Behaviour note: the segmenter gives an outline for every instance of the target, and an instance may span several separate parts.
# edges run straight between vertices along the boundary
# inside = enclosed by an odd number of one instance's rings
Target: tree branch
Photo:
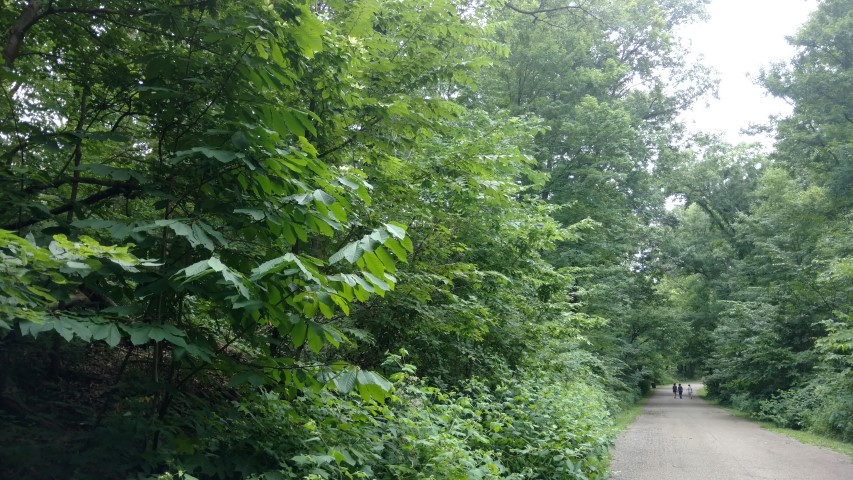
[[[110,188],[111,187],[126,187],[133,184],[130,182],[121,182],[117,181],[91,177],[81,177],[75,180],[80,184],[96,185]],[[32,185],[22,190],[21,192],[27,194],[43,190],[59,187],[75,181],[74,177],[64,177],[50,183],[42,184]]]
[[[545,7],[544,2],[540,3],[540,7],[537,9],[527,10],[513,5],[512,1],[508,1],[504,3],[505,8],[520,14],[527,15],[533,17],[534,23],[541,20],[540,15],[547,15],[560,12],[569,11],[579,11],[589,16],[599,20],[599,18],[586,8],[579,3],[571,2],[568,5],[564,5],[552,7]],[[554,27],[558,27],[560,26],[545,22],[546,23]]]
[[[566,5],[548,8],[541,8],[533,10],[525,10],[515,6],[510,2],[506,2],[505,7],[516,12],[521,14],[530,15],[535,17],[540,14],[553,13],[561,11],[576,10],[585,10],[580,5],[572,3]]]
[[[48,16],[56,14],[82,14],[96,16],[135,17],[157,12],[157,8],[148,8],[136,10],[122,11],[103,8],[86,8],[70,7],[56,8],[50,3],[46,9],[42,10],[39,0],[30,0],[23,9],[16,23],[8,31],[8,37],[3,52],[6,67],[11,69],[19,54],[20,49],[27,31],[40,20]],[[178,8],[198,8],[206,5],[209,0],[200,0],[195,2],[183,3],[174,6]]]
[[[723,233],[730,237],[733,237],[735,232],[731,225],[726,222],[718,212],[710,206],[710,204],[704,199],[695,199],[694,197],[693,202],[706,212],[712,220],[720,229]]]
[[[30,0],[23,9],[16,23],[9,30],[9,35],[4,48],[3,53],[6,67],[11,69],[18,54],[26,33],[40,17],[39,12],[40,6],[38,0]]]
[[[123,183],[94,194],[78,202],[70,202],[50,210],[50,215],[59,215],[71,211],[75,206],[80,205],[88,206],[118,195],[127,194],[135,189],[137,185],[130,183]],[[30,218],[14,223],[5,225],[1,228],[5,230],[14,231],[32,225],[46,219],[42,218]]]

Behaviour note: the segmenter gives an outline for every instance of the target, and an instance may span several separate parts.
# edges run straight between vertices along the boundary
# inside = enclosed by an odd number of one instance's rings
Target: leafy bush
[[[567,382],[534,374],[524,376],[516,383],[504,384],[495,389],[492,402],[484,402],[490,409],[487,419],[493,448],[500,452],[500,457],[507,469],[519,478],[602,478],[605,474],[601,460],[606,454],[611,440],[605,435],[610,422],[603,393],[600,389],[579,381]]]
[[[815,388],[815,395],[820,398],[820,405],[811,413],[812,423],[812,429],[818,432],[832,436],[848,442],[853,442],[853,398],[847,393],[853,391],[853,381],[849,374],[840,373],[832,376],[823,376],[824,381]]]
[[[808,429],[813,422],[812,417],[814,411],[822,403],[813,386],[809,385],[804,387],[780,392],[768,400],[759,401],[760,411],[756,414],[757,418],[769,421],[781,427],[796,429]]]
[[[853,390],[853,382],[842,375],[823,374],[809,384],[799,388],[780,392],[768,400],[760,401],[760,409],[756,416],[761,419],[769,421],[781,427],[787,428],[808,430],[846,441],[853,441],[853,399],[843,393]]]
[[[605,472],[601,461],[611,443],[607,431],[609,419],[601,389],[579,381],[567,382],[519,372],[514,379],[492,386],[473,379],[459,392],[445,392],[430,386],[408,372],[394,374],[395,395],[384,403],[366,401],[354,394],[343,395],[325,390],[284,402],[277,394],[262,391],[233,403],[232,407],[209,417],[193,419],[195,434],[177,433],[169,441],[174,469],[204,478],[288,479],[292,478],[463,479],[585,479],[604,478]]]
[[[760,399],[748,393],[738,393],[730,395],[729,399],[729,404],[736,409],[753,414],[759,410]]]

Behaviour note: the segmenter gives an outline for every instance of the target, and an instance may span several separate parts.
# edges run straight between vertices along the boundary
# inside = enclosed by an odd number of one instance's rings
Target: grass
[[[775,426],[766,422],[759,422],[762,427],[768,430],[785,435],[805,444],[813,445],[829,449],[846,455],[853,459],[853,444],[830,438],[814,433],[806,431],[788,429]]]
[[[614,436],[617,435],[635,421],[638,416],[640,416],[644,408],[650,397],[647,395],[641,399],[635,404],[625,408],[613,418],[613,426],[611,431]]]
[[[755,419],[747,413],[728,406],[721,405],[717,400],[708,400],[709,402],[719,406],[734,416],[745,419],[757,424],[763,429],[784,435],[801,443],[829,449],[848,456],[853,460],[853,444],[842,441],[812,432],[779,427],[769,422]],[[704,397],[708,394],[703,388],[699,395]]]

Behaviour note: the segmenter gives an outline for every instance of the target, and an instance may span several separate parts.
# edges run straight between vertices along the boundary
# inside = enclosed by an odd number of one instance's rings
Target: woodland
[[[776,424],[853,442],[853,1],[824,0],[790,42],[798,48],[793,59],[764,67],[758,79],[769,94],[792,104],[792,113],[754,129],[775,135],[774,147],[726,143],[714,134],[689,134],[678,115],[715,94],[715,72],[691,59],[677,31],[705,18],[705,0],[8,0],[0,6],[3,64],[0,80],[0,477],[27,479],[605,479],[614,416],[658,383],[702,378],[713,398]]]

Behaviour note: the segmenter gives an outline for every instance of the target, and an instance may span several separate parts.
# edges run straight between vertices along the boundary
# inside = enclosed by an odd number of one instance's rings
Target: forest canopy
[[[795,105],[792,115],[778,121],[773,151],[686,132],[678,115],[715,91],[716,82],[707,66],[690,63],[677,29],[705,18],[705,0],[562,1],[349,0],[201,0],[196,2],[109,0],[13,0],[0,6],[3,53],[0,89],[0,477],[37,479],[536,478],[605,479],[613,416],[661,381],[703,377],[711,395],[771,421],[853,441],[851,274],[851,200],[853,7],[843,0],[825,0],[794,38],[798,56],[761,72],[766,91]],[[684,204],[668,210],[666,199],[678,197]]]

